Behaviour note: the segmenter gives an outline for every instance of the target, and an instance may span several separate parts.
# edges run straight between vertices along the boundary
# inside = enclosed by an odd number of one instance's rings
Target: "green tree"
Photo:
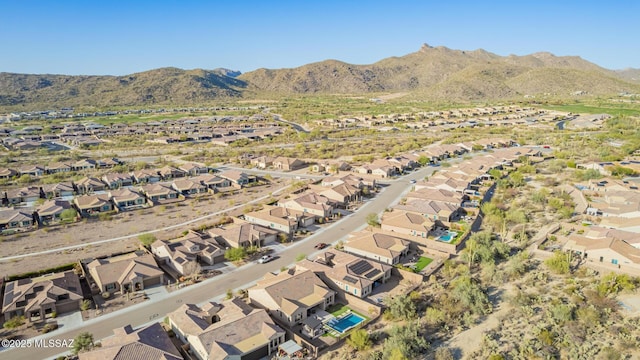
[[[237,261],[241,260],[247,255],[246,252],[245,248],[241,247],[237,248],[231,248],[226,251],[224,256],[226,260],[233,261]]]
[[[463,275],[454,280],[451,284],[453,298],[470,310],[474,315],[485,315],[491,313],[492,307],[485,292],[480,287],[469,275]]]
[[[25,317],[23,316],[15,316],[4,322],[3,327],[6,329],[14,329],[18,327],[23,325],[25,321]]]
[[[397,319],[410,320],[415,318],[417,313],[415,304],[409,296],[396,296],[394,297],[385,299],[385,304],[389,305],[388,306],[388,313],[393,319]]]
[[[380,222],[377,214],[373,213],[371,213],[367,215],[366,220],[367,224],[374,227],[380,227]]]
[[[624,290],[630,291],[634,290],[636,286],[630,276],[626,274],[619,274],[611,272],[601,278],[596,288],[599,295],[604,296],[615,295]]]
[[[570,270],[570,261],[569,254],[566,254],[560,251],[556,251],[551,258],[544,261],[544,264],[553,272],[557,274],[568,274]]]
[[[389,332],[389,337],[385,340],[383,348],[383,357],[386,359],[416,359],[424,351],[429,348],[430,345],[424,337],[420,333],[420,328],[416,322],[411,322],[403,326],[393,326]]]
[[[91,350],[94,346],[94,342],[93,335],[88,332],[82,332],[76,336],[74,340],[72,352],[76,355],[83,351],[87,351]]]
[[[369,335],[367,331],[363,329],[359,329],[352,332],[350,336],[347,340],[347,343],[351,346],[356,350],[361,351],[366,350],[370,348],[372,343]]]
[[[22,184],[22,185],[31,183],[32,182],[32,178],[29,174],[25,174],[21,176],[16,180],[18,184]]]
[[[84,300],[82,300],[80,304],[80,308],[83,312],[84,311],[88,310],[91,306],[91,301],[86,299]]]
[[[158,239],[152,234],[150,233],[145,233],[138,236],[138,240],[145,246],[149,246]]]
[[[429,158],[423,155],[419,157],[417,161],[420,165],[424,167],[425,166],[430,162]]]
[[[64,210],[63,210],[60,215],[60,218],[64,221],[68,222],[72,221],[76,219],[78,214],[76,210],[73,208],[69,208]]]

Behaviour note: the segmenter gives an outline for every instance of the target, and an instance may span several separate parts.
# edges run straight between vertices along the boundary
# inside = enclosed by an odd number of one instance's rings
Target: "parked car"
[[[329,245],[325,243],[319,243],[315,245],[315,248],[318,249],[323,249],[327,247]]]
[[[258,261],[258,263],[263,264],[271,261],[275,258],[273,256],[269,255],[263,255]]]
[[[417,182],[415,181],[417,180],[414,179],[410,180],[411,185],[412,184],[415,184]]]

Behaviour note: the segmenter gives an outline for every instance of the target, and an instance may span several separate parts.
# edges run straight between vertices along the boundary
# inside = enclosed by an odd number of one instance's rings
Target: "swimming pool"
[[[447,233],[439,237],[438,240],[449,243],[450,242],[457,236],[457,232],[451,231],[447,231]]]
[[[341,333],[343,333],[349,330],[359,324],[365,320],[364,318],[354,313],[350,313],[338,319],[333,319],[327,323],[328,326]]]

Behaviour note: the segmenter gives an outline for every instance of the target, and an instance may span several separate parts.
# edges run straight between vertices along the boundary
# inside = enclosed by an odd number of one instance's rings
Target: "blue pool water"
[[[439,237],[439,240],[445,242],[451,242],[457,236],[457,232],[447,231],[447,234],[443,235]]]
[[[351,313],[338,320],[334,320],[328,323],[329,326],[339,332],[342,333],[354,327],[365,320],[365,319],[358,315],[353,313]]]

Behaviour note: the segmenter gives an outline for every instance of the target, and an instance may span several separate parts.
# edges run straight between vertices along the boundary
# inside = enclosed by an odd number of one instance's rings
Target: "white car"
[[[258,263],[263,264],[271,261],[275,258],[273,256],[269,255],[263,255],[258,261]]]

